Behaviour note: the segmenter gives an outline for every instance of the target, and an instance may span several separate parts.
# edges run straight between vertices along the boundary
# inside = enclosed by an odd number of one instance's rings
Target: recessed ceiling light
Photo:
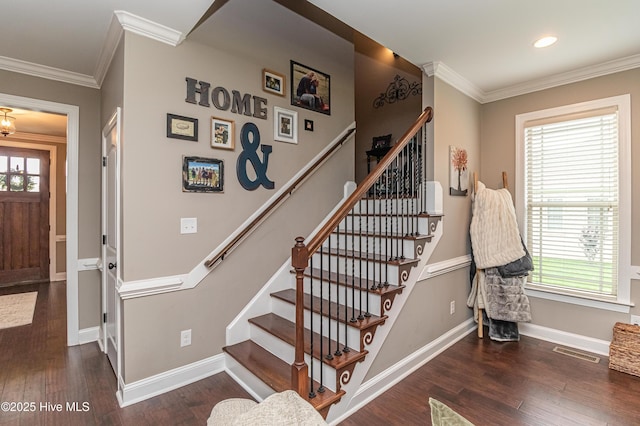
[[[547,47],[557,42],[557,37],[553,36],[547,36],[542,38],[541,38],[534,43],[535,48],[540,48]]]

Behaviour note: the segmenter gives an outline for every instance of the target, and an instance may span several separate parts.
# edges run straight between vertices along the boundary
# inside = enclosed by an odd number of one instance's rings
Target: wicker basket
[[[610,345],[609,358],[609,368],[612,369],[637,376],[640,376],[640,326],[617,322],[614,327],[613,332],[613,339]]]

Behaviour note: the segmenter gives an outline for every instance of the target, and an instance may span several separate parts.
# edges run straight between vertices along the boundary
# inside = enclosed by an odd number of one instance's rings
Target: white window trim
[[[630,299],[631,278],[635,271],[631,264],[631,132],[631,103],[629,94],[623,95],[558,107],[516,115],[515,131],[516,151],[516,195],[515,200],[517,217],[521,234],[526,239],[526,225],[525,202],[526,198],[525,177],[525,152],[524,127],[526,122],[556,116],[575,113],[612,106],[616,106],[618,110],[619,148],[619,214],[618,293],[616,301],[606,301],[557,293],[551,291],[527,288],[527,293],[531,296],[568,303],[625,313],[629,313],[629,307],[633,305]]]

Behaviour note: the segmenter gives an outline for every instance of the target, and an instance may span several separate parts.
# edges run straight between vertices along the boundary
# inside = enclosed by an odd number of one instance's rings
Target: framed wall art
[[[262,86],[264,91],[270,93],[281,96],[285,96],[285,76],[284,76],[273,71],[267,69],[263,69],[262,78]]]
[[[330,95],[330,76],[322,72],[298,63],[294,61],[290,61],[291,67],[291,104],[303,108],[330,115],[331,110]]]
[[[467,151],[465,149],[453,146],[450,146],[449,160],[450,166],[450,195],[455,196],[466,196],[468,193],[469,180],[468,173],[468,169],[467,165],[468,161]]]
[[[216,148],[234,150],[235,146],[235,128],[234,121],[215,117],[211,117],[211,147]]]
[[[183,156],[182,183],[182,188],[183,192],[223,192],[224,169],[222,160],[207,158],[203,157]]]
[[[192,141],[198,141],[198,119],[186,117],[167,113],[167,129],[166,135],[167,137]]]
[[[297,112],[278,107],[274,107],[274,140],[279,141],[297,144],[298,140],[298,135]]]

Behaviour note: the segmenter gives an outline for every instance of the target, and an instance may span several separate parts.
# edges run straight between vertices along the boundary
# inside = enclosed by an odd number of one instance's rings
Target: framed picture
[[[273,71],[267,69],[263,69],[262,78],[262,82],[263,90],[267,92],[281,96],[285,96],[285,78],[284,76]]]
[[[298,135],[297,112],[278,107],[274,107],[274,140],[279,141],[298,144]]]
[[[224,169],[222,160],[201,157],[183,156],[182,187],[183,192],[223,192]]]
[[[330,115],[331,110],[330,95],[330,76],[322,72],[298,63],[294,61],[290,61],[291,67],[291,104],[303,108]]]
[[[167,113],[167,137],[192,141],[198,141],[198,119],[181,116]]]
[[[314,123],[312,120],[306,119],[304,121],[304,128],[306,131],[310,131],[313,132],[314,130]]]
[[[385,135],[373,137],[372,142],[372,149],[374,150],[376,149],[387,148],[391,146],[391,140],[392,134],[388,134],[386,135]]]
[[[468,193],[469,181],[467,164],[468,162],[467,152],[465,149],[453,146],[450,146],[450,191],[450,196],[466,196]]]
[[[234,150],[235,146],[235,136],[234,121],[215,117],[211,117],[211,147],[216,148]]]

